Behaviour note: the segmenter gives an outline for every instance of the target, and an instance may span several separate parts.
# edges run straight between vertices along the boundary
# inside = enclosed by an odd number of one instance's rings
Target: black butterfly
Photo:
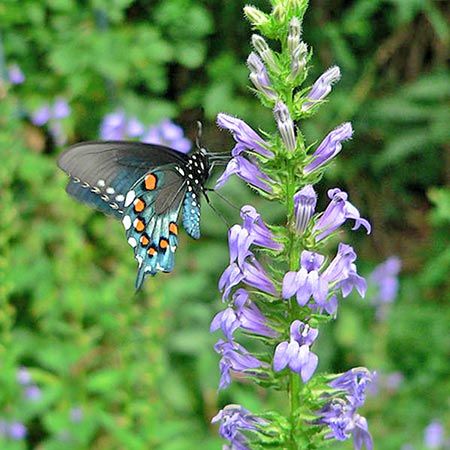
[[[200,238],[200,197],[203,193],[207,199],[205,186],[214,165],[226,163],[231,157],[227,155],[210,153],[198,145],[197,149],[186,155],[164,146],[136,142],[114,141],[78,143],[61,154],[58,160],[58,166],[70,176],[66,191],[74,198],[122,221],[129,244],[133,249],[139,267],[135,286],[139,290],[147,274],[154,275],[158,272],[172,272],[174,265],[174,256],[178,240],[178,219],[181,209],[183,217],[182,223],[187,233],[194,239]]]

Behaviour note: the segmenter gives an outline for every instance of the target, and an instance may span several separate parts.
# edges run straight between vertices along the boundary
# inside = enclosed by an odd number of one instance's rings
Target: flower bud
[[[274,109],[274,114],[277,124],[280,133],[285,146],[290,151],[295,150],[296,146],[296,138],[294,128],[294,124],[287,107],[283,102],[279,101],[276,105]]]
[[[340,80],[341,74],[339,66],[334,66],[330,68],[319,77],[313,85],[307,96],[308,101],[302,105],[302,111],[306,111],[310,109],[317,102],[321,100],[327,96],[331,92],[331,88],[333,84]]]
[[[256,8],[252,6],[245,6],[244,9],[244,13],[247,18],[254,26],[258,27],[266,25],[269,21],[269,16],[263,12]]]
[[[277,71],[278,67],[273,53],[264,38],[256,34],[252,35],[252,44],[262,59],[267,65],[271,70]]]
[[[297,47],[293,51],[291,57],[291,70],[290,77],[293,81],[300,73],[304,68],[306,64],[306,58],[308,51],[307,45],[303,42],[300,42]]]
[[[257,53],[252,52],[249,56],[247,60],[247,64],[250,70],[250,74],[249,77],[252,82],[257,90],[258,90],[268,98],[272,100],[276,100],[277,96],[271,85],[267,70],[264,64],[261,60],[256,54]]]
[[[300,39],[302,31],[300,20],[296,17],[293,17],[290,22],[289,25],[289,30],[287,42],[288,44],[288,48],[291,55],[292,55],[297,46],[300,44]]]
[[[307,185],[299,191],[294,195],[294,201],[295,223],[296,229],[299,235],[302,235],[306,229],[313,214],[314,214],[315,208],[317,201],[317,195],[311,185]]]

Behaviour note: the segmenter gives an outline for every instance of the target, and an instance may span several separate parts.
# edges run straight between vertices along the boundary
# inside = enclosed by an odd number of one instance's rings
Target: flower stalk
[[[230,260],[219,281],[219,289],[226,307],[213,318],[211,332],[221,330],[224,338],[220,338],[215,347],[220,356],[220,390],[234,382],[234,375],[252,380],[260,386],[285,391],[289,409],[287,417],[275,410],[255,414],[238,405],[228,405],[212,420],[220,423],[219,434],[229,441],[228,449],[249,449],[282,448],[292,450],[326,448],[330,439],[343,440],[353,438],[355,450],[372,450],[372,441],[366,419],[357,412],[364,402],[364,389],[373,376],[366,368],[352,369],[342,375],[326,375],[318,373],[319,356],[315,350],[315,343],[320,335],[320,326],[334,319],[341,300],[354,291],[364,297],[367,283],[357,272],[356,253],[350,245],[341,241],[337,247],[328,246],[350,219],[353,223],[353,231],[363,226],[369,234],[372,228],[340,188],[333,188],[328,190],[329,206],[322,212],[316,211],[317,195],[312,185],[317,183],[353,133],[351,123],[345,123],[332,130],[319,145],[305,142],[298,125],[313,115],[340,77],[340,69],[335,65],[308,87],[303,85],[307,79],[311,54],[301,35],[303,17],[308,0],[272,0],[272,13],[265,13],[252,6],[246,6],[244,12],[258,33],[251,36],[254,50],[248,58],[249,76],[263,105],[272,109],[277,129],[274,133],[258,132],[241,120],[224,113],[218,114],[218,126],[231,132],[236,142],[230,162],[216,184],[218,190],[233,175],[237,175],[266,199],[284,205],[287,214],[284,228],[268,225],[251,204],[241,208],[242,223],[231,227],[228,234]],[[280,40],[281,52],[276,52],[270,44],[270,39]]]

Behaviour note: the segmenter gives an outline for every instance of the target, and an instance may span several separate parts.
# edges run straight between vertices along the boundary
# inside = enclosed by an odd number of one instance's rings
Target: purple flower
[[[244,259],[252,253],[249,250],[249,249],[253,241],[253,239],[250,235],[249,231],[239,225],[234,225],[229,229],[228,234],[229,247],[230,259],[230,264],[237,260],[239,265],[242,266]]]
[[[249,150],[271,159],[274,156],[272,152],[266,148],[267,144],[255,131],[242,120],[224,113],[219,113],[217,116],[217,123],[220,128],[226,129],[231,132],[236,143],[236,144],[232,151],[233,156],[239,156],[244,151]]]
[[[329,133],[321,143],[313,154],[311,162],[305,167],[304,172],[307,175],[327,163],[341,151],[342,147],[342,142],[351,138],[353,132],[351,124],[347,122],[341,125]]]
[[[274,71],[278,71],[278,66],[275,60],[274,54],[262,36],[253,33],[252,38],[252,44],[255,49],[258,53],[261,58],[269,68]]]
[[[215,189],[218,189],[226,183],[231,175],[235,174],[251,185],[268,193],[272,193],[272,188],[270,184],[274,182],[268,176],[261,171],[257,165],[251,162],[242,156],[236,156],[230,160],[225,170],[216,183]]]
[[[215,351],[222,357],[219,364],[221,375],[219,386],[220,390],[225,389],[231,382],[230,370],[232,370],[239,373],[244,372],[250,369],[254,369],[263,366],[262,362],[250,354],[244,347],[237,343],[232,341],[231,342],[220,339],[214,346]]]
[[[328,384],[333,388],[342,391],[344,391],[348,398],[351,398],[351,404],[359,408],[365,403],[365,393],[368,385],[373,381],[375,374],[363,367],[359,367],[351,369],[340,375]]]
[[[307,185],[299,191],[294,195],[294,202],[295,224],[298,234],[302,235],[306,229],[312,216],[314,213],[317,201],[317,195],[311,185]]]
[[[356,254],[351,246],[343,243],[339,243],[337,254],[336,256],[322,274],[323,279],[330,283],[337,284],[347,279],[353,271],[354,267],[353,263],[356,259]]]
[[[250,70],[250,74],[249,77],[252,82],[257,90],[258,90],[268,98],[272,100],[276,100],[277,96],[271,85],[267,70],[264,64],[261,60],[256,54],[257,53],[252,52],[247,59],[247,63]]]
[[[259,335],[269,337],[274,337],[278,334],[267,325],[267,320],[257,306],[249,299],[249,295],[246,290],[241,288],[236,291],[233,295],[234,309],[231,305],[223,311],[219,312],[214,318],[211,324],[210,331],[213,332],[221,328],[228,340],[232,341],[234,331],[239,328],[245,331]]]
[[[8,77],[11,84],[17,85],[22,84],[25,80],[25,76],[22,71],[18,64],[13,64],[9,66],[8,71]]]
[[[441,422],[435,420],[428,425],[425,429],[424,434],[424,444],[428,450],[432,450],[441,448],[444,444],[444,428]]]
[[[83,417],[83,410],[79,407],[75,407],[70,410],[70,421],[73,423],[78,423],[82,421]]]
[[[133,117],[128,120],[128,122],[126,126],[126,132],[128,136],[133,137],[141,137],[144,132],[145,131],[144,126],[136,117]]]
[[[69,105],[65,99],[61,97],[60,97],[55,100],[53,107],[52,118],[55,119],[62,119],[68,117],[70,114],[71,110]]]
[[[11,439],[16,440],[21,440],[25,438],[27,434],[27,430],[24,424],[21,423],[16,421],[11,423],[8,428],[8,433]]]
[[[171,147],[182,153],[188,153],[191,148],[191,144],[190,140],[184,137],[183,129],[168,119],[166,119],[148,130],[142,138],[142,142],[157,144]]]
[[[31,386],[27,386],[24,392],[26,398],[31,401],[35,401],[39,400],[42,394],[41,390],[38,386],[34,385],[29,385]]]
[[[246,450],[250,448],[246,445],[247,437],[241,431],[249,431],[254,432],[258,431],[260,427],[266,425],[268,422],[253,415],[247,410],[241,406],[231,404],[224,407],[211,421],[211,423],[215,423],[220,422],[219,432],[220,436],[229,441],[232,446],[231,449],[236,450]]]
[[[290,342],[284,341],[277,345],[274,356],[273,365],[275,371],[281,371],[287,366],[293,371],[300,374],[302,379],[305,383],[311,378],[318,364],[318,357],[310,351],[310,347],[316,339],[318,334],[318,330],[310,327],[310,326],[296,319],[291,325],[290,330]]]
[[[296,137],[294,127],[294,123],[291,117],[288,109],[286,105],[282,102],[278,101],[274,109],[274,116],[276,120],[279,131],[285,146],[288,151],[294,151],[296,147]]]
[[[27,368],[25,367],[20,367],[17,371],[16,378],[18,383],[24,386],[28,385],[31,383],[32,379],[30,374]]]
[[[310,91],[307,96],[308,101],[305,102],[302,106],[302,111],[307,111],[319,101],[323,99],[331,92],[331,88],[333,84],[340,80],[341,74],[339,66],[333,66],[320,76],[313,85]]]
[[[358,229],[361,225],[365,227],[368,235],[371,231],[370,223],[367,220],[360,217],[360,214],[356,207],[347,201],[348,195],[343,191],[337,188],[328,190],[328,196],[331,200],[327,208],[314,225],[313,231],[318,233],[316,237],[316,241],[319,241],[329,235],[341,226],[346,220],[350,219],[356,221],[352,230]]]
[[[305,306],[312,295],[318,304],[323,305],[326,299],[328,291],[328,282],[320,276],[319,271],[325,260],[324,256],[314,252],[305,251],[301,255],[301,267],[298,272],[292,271],[285,274],[283,281],[282,297],[287,299],[296,294],[297,301],[300,306]]]
[[[376,304],[392,303],[397,294],[399,285],[398,278],[397,278],[401,268],[401,261],[397,256],[392,256],[384,262],[376,267],[370,276],[370,280],[378,287],[378,294],[371,300]]]
[[[357,274],[356,269],[356,265],[351,263],[349,272],[347,278],[341,281],[338,286],[341,290],[342,294],[344,298],[348,296],[352,291],[355,287],[361,297],[364,297],[367,289],[367,284],[364,278]]]
[[[100,129],[100,136],[102,140],[121,140],[125,139],[126,135],[126,126],[127,120],[125,114],[122,110],[118,110],[113,112],[106,115],[103,120]]]
[[[49,105],[44,105],[39,108],[33,113],[32,112],[31,119],[32,123],[37,126],[42,126],[46,124],[51,118],[52,113],[50,108]]]

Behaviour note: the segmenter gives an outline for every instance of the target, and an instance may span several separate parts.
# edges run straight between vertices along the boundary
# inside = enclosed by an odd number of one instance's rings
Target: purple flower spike
[[[224,185],[231,175],[235,174],[251,185],[268,193],[272,193],[272,188],[269,183],[274,182],[269,177],[260,170],[258,166],[241,156],[236,156],[230,160],[225,170],[216,183],[215,189],[218,189]]]
[[[293,151],[296,147],[296,137],[294,127],[294,123],[290,115],[289,111],[287,107],[283,102],[279,101],[276,105],[274,109],[274,114],[281,137],[285,146],[288,151]]]
[[[9,425],[8,429],[8,433],[11,439],[16,440],[21,440],[25,438],[27,434],[27,430],[25,426],[25,425],[20,422],[14,422]]]
[[[294,195],[294,201],[295,223],[298,234],[302,235],[306,229],[312,216],[314,213],[317,201],[317,195],[311,185],[307,185],[299,191]]]
[[[283,288],[282,292],[283,298],[287,299],[296,294],[298,305],[305,306],[308,302],[311,295],[320,306],[325,303],[328,291],[328,282],[319,275],[319,271],[324,261],[324,256],[314,252],[303,251],[301,257],[301,269],[297,272],[289,272],[284,276],[283,283]]]
[[[69,116],[71,111],[70,107],[67,101],[63,98],[60,97],[55,100],[54,106],[53,104],[53,118],[56,119],[61,119],[65,118]]]
[[[215,423],[220,422],[219,433],[221,437],[230,441],[231,447],[223,447],[233,450],[248,450],[251,448],[247,446],[247,438],[241,431],[257,431],[260,427],[268,424],[268,422],[251,414],[248,410],[239,405],[230,404],[224,407],[211,421],[211,423]]]
[[[239,372],[243,372],[250,369],[254,369],[262,366],[263,364],[261,361],[251,355],[244,347],[237,343],[224,341],[221,339],[215,344],[214,348],[217,353],[221,355],[221,360],[219,364],[220,365],[221,377],[219,385],[219,389],[221,390],[229,386],[231,382],[230,371]]]
[[[437,421],[432,421],[426,428],[424,432],[424,444],[427,449],[431,450],[440,449],[444,444],[445,437],[444,432],[444,428],[441,422]]]
[[[51,111],[49,106],[48,105],[44,105],[38,109],[32,114],[31,119],[32,123],[37,126],[42,126],[46,124],[51,118]]]
[[[267,248],[274,250],[282,250],[282,245],[274,241],[272,232],[268,228],[259,214],[253,206],[249,205],[244,205],[241,209],[241,217],[243,220],[243,226],[249,233],[252,238],[252,244]]]
[[[250,70],[249,78],[252,82],[257,90],[258,90],[268,98],[272,100],[276,100],[277,96],[271,85],[267,70],[264,64],[261,60],[256,53],[252,52],[247,59],[247,63]]]
[[[319,241],[329,235],[341,226],[346,220],[350,219],[355,221],[352,231],[358,229],[361,225],[365,227],[369,235],[371,231],[370,223],[365,219],[361,218],[360,214],[356,207],[349,202],[347,193],[337,188],[328,190],[328,196],[331,200],[328,206],[322,215],[313,227],[313,231],[317,232],[316,241]]]
[[[308,99],[309,100],[302,105],[302,111],[307,111],[319,101],[325,98],[331,91],[332,85],[340,80],[341,74],[339,66],[333,66],[320,76],[313,85],[310,91],[307,96]]]
[[[353,131],[351,124],[348,122],[341,125],[327,135],[318,147],[312,156],[312,161],[305,167],[304,172],[307,175],[327,163],[341,151],[342,147],[342,142],[351,138]]]
[[[266,148],[267,146],[266,142],[249,126],[242,120],[220,112],[217,116],[217,123],[219,127],[230,131],[237,144],[232,151],[232,155],[236,157],[246,150],[250,150],[268,158],[272,158],[274,156],[272,152]]]
[[[25,80],[25,76],[22,71],[18,64],[13,64],[9,66],[8,71],[8,77],[11,84],[16,85],[22,84]]]
[[[376,267],[370,276],[370,281],[376,285],[378,289],[378,294],[371,300],[376,304],[392,303],[397,296],[399,284],[398,277],[401,267],[401,261],[398,257],[392,256],[383,263]]]
[[[318,364],[318,357],[308,349],[318,337],[318,330],[310,327],[310,326],[296,319],[291,325],[290,330],[290,342],[284,341],[277,345],[274,356],[273,365],[275,371],[281,371],[287,366],[293,371],[300,374],[302,379],[306,383],[312,377]]]

